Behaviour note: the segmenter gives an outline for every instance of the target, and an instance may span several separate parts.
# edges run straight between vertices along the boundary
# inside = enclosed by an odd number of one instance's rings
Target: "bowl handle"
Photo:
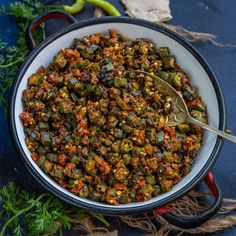
[[[33,37],[33,34],[32,34],[36,27],[45,22],[52,19],[58,18],[62,19],[67,22],[71,24],[76,23],[77,21],[73,16],[64,11],[58,10],[52,10],[43,14],[32,21],[28,28],[26,32],[27,39],[30,50],[33,50],[36,46],[36,44]]]
[[[208,210],[197,216],[190,217],[186,216],[180,216],[174,213],[171,209],[167,207],[161,208],[154,210],[154,214],[157,214],[161,216],[169,223],[180,228],[189,229],[197,227],[203,224],[204,223],[216,214],[220,208],[222,203],[222,194],[218,184],[217,183],[214,179],[212,173],[207,173],[209,174],[205,177],[204,181],[210,190],[213,195],[215,199],[214,202]]]

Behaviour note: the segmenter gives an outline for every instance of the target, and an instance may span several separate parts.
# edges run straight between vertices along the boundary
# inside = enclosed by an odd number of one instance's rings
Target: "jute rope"
[[[217,36],[207,33],[191,31],[179,25],[173,25],[161,22],[156,22],[156,23],[165,27],[175,32],[190,42],[196,42],[198,41],[203,42],[210,43],[216,46],[221,47],[236,48],[236,45],[234,44],[224,44],[216,41]]]
[[[134,215],[121,216],[117,218],[132,228],[138,229],[143,231],[146,236],[168,236],[171,232],[178,236],[186,232],[193,234],[213,233],[225,230],[230,228],[236,225],[236,199],[229,199],[225,198],[221,208],[217,215],[205,223],[203,225],[193,229],[182,229],[174,226],[170,224],[166,221],[160,216],[152,213],[147,213],[140,215]],[[197,216],[209,208],[209,203],[204,199],[211,195],[202,191],[201,193],[192,191],[178,200],[168,205],[168,207],[172,208],[178,215],[193,216]],[[78,232],[78,235],[101,236],[118,236],[118,230],[109,231],[109,229],[104,227],[98,226],[93,221],[91,216],[87,215],[83,220],[74,220],[74,230]]]
[[[221,231],[232,227],[236,225],[236,212],[234,212],[236,209],[236,199],[224,199],[223,204],[220,210],[216,216],[211,219],[201,226],[193,229],[181,229],[172,225],[167,222],[160,216],[152,214],[146,214],[142,216],[138,217],[132,216],[125,216],[119,217],[122,221],[131,227],[140,229],[144,231],[146,235],[161,236],[166,236],[175,231],[175,235],[180,235],[186,232],[194,234],[207,233],[212,233]],[[206,210],[210,206],[202,198],[209,194],[203,193],[190,192],[190,193],[173,203],[169,205],[177,214],[182,215],[191,216],[195,216]]]

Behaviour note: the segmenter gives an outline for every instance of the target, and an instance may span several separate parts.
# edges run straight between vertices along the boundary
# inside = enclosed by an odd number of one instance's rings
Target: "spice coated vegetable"
[[[184,176],[189,173],[196,154],[201,145],[202,131],[198,126],[185,123],[175,127],[167,127],[166,121],[176,108],[172,98],[160,93],[156,88],[156,80],[144,74],[135,74],[132,70],[140,69],[157,75],[169,83],[182,95],[185,100],[191,115],[197,119],[206,122],[206,110],[197,92],[190,84],[188,77],[177,64],[174,56],[170,55],[169,49],[165,47],[157,48],[149,40],[143,39],[129,40],[113,30],[75,39],[71,48],[63,48],[47,68],[42,67],[29,78],[28,88],[23,91],[24,110],[21,115],[26,136],[26,144],[32,155],[32,159],[48,174],[62,186],[78,196],[115,205],[132,202],[147,200],[169,190]]]

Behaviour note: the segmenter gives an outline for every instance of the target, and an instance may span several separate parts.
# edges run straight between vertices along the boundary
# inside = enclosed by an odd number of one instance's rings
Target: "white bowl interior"
[[[197,87],[200,95],[207,106],[209,124],[217,128],[219,124],[219,109],[216,94],[212,84],[207,74],[201,65],[189,51],[173,39],[157,31],[141,26],[130,23],[102,23],[100,24],[92,25],[77,29],[63,35],[45,47],[31,63],[24,75],[20,83],[16,97],[14,109],[15,117],[16,130],[23,149],[28,159],[40,175],[53,186],[62,192],[72,197],[81,201],[112,209],[114,206],[102,203],[92,201],[78,197],[68,191],[60,186],[51,178],[45,174],[43,172],[33,161],[25,143],[25,137],[22,123],[19,117],[23,109],[22,99],[22,92],[27,86],[28,77],[42,65],[47,66],[60,49],[71,46],[74,38],[105,31],[110,28],[118,30],[122,34],[132,39],[139,38],[147,38],[153,41],[158,47],[163,46],[168,46],[172,54],[176,56],[177,62],[190,77],[191,79],[191,84]],[[163,199],[177,192],[192,180],[206,164],[215,144],[217,136],[208,132],[204,132],[203,144],[197,156],[193,165],[192,171],[177,184],[173,188],[172,190],[148,201],[140,203],[133,203],[125,204],[126,208],[147,204]],[[118,208],[125,206],[122,204],[114,207]]]

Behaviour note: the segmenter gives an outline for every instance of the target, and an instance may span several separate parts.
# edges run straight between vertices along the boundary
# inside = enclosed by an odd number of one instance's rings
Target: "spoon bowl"
[[[140,73],[146,75],[153,78],[155,87],[161,93],[165,95],[171,96],[171,97],[173,101],[173,105],[175,108],[172,113],[172,114],[168,115],[165,124],[169,126],[176,126],[182,123],[187,122],[197,125],[204,129],[214,133],[234,143],[236,143],[236,137],[234,136],[219,130],[204,123],[198,120],[193,118],[189,113],[188,108],[184,100],[180,94],[168,83],[164,81],[164,80],[153,74],[140,70],[132,70],[136,73]]]

